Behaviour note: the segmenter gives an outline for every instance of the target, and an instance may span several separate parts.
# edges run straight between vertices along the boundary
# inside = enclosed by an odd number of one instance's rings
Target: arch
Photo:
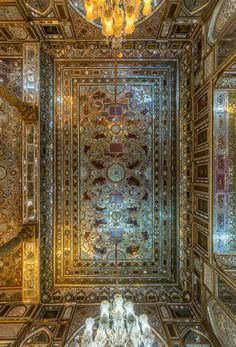
[[[40,16],[46,16],[52,9],[53,5],[53,1],[51,0],[47,0],[41,1],[36,3],[35,1],[31,0],[25,0],[26,6],[32,11]]]
[[[193,15],[195,15],[202,11],[208,5],[210,1],[202,0],[195,1],[189,0],[184,0],[183,3],[184,8],[188,14]]]
[[[211,324],[213,330],[216,336],[222,345],[224,347],[231,347],[235,345],[236,337],[236,323],[223,308],[216,299],[212,298],[210,298],[207,304],[207,314]]]
[[[187,338],[191,336],[191,334],[197,336],[201,338],[202,339],[198,342],[202,344],[202,343],[206,344],[207,342],[209,345],[209,347],[213,346],[207,335],[203,332],[199,330],[196,328],[189,326],[191,327],[187,327],[182,331],[181,336],[183,339],[184,345],[185,345]],[[187,341],[190,343],[192,342]]]
[[[46,327],[42,327],[33,332],[24,339],[20,345],[20,347],[48,347],[51,345],[52,339],[52,335],[50,331]],[[37,339],[38,337],[38,341]]]
[[[223,34],[225,30],[232,22],[235,19],[236,15],[235,16],[236,10],[236,2],[233,0],[220,0],[215,8],[215,9],[209,23],[208,32],[208,39],[209,43],[213,45],[219,37]]]

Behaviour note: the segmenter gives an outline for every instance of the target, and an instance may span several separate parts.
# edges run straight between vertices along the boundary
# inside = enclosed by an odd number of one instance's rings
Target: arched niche
[[[220,75],[217,80],[214,87],[214,105],[213,128],[213,208],[213,246],[215,259],[220,267],[234,276],[236,273],[236,58],[235,62],[230,64]]]
[[[235,0],[219,0],[214,10],[209,22],[208,27],[208,42],[212,45],[222,36],[225,31],[232,23],[235,19],[236,15],[235,16],[236,4]]]
[[[181,335],[182,335],[183,339],[183,346],[186,347],[211,347],[213,346],[205,334],[198,330],[191,327],[189,329],[189,327],[185,329]]]
[[[52,342],[51,333],[46,328],[42,328],[35,331],[28,336],[27,337],[21,344],[20,347],[50,347]]]
[[[235,346],[236,336],[236,323],[230,315],[226,312],[218,301],[213,298],[210,298],[207,304],[207,317],[211,324],[213,330],[215,334],[222,346],[223,347],[231,347]]]
[[[83,324],[70,336],[65,344],[65,347],[75,347],[79,346],[77,345],[75,340],[77,336],[82,336],[84,331],[85,325]],[[155,337],[155,345],[154,343],[153,347],[168,347],[168,343],[166,341],[161,335],[161,334],[156,331],[156,330],[152,328],[152,331]],[[97,323],[99,319],[99,316],[94,317],[94,318],[96,322]],[[107,347],[111,346],[109,345],[105,346]]]
[[[183,5],[186,11],[191,15],[195,15],[202,11],[210,2],[210,0],[184,0],[183,3]]]

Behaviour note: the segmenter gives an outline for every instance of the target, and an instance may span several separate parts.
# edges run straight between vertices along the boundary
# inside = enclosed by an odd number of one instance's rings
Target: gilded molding
[[[20,118],[25,121],[37,121],[38,117],[38,109],[37,107],[26,102],[24,102],[12,91],[3,85],[0,85],[0,97],[6,101],[12,106],[13,106],[18,110],[20,114]]]

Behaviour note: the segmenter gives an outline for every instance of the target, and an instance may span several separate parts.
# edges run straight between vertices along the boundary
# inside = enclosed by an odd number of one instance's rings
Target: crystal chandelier
[[[138,317],[135,313],[133,303],[130,301],[125,302],[122,296],[119,292],[118,279],[118,252],[117,245],[119,241],[115,239],[115,256],[116,278],[116,286],[117,294],[114,295],[114,299],[111,303],[106,300],[102,301],[100,307],[100,315],[98,325],[94,318],[89,317],[85,321],[85,328],[82,336],[77,335],[74,340],[74,346],[77,347],[150,347],[157,346],[151,327],[148,321],[148,315],[143,314]]]
[[[95,321],[93,318],[87,318],[85,322],[85,327],[83,335],[75,337],[75,346],[78,347],[146,347],[152,347],[154,343],[154,335],[153,335],[149,324],[147,315],[143,314],[139,317],[135,315],[133,303],[129,301],[125,302],[125,304],[121,294],[116,294],[112,303],[104,300],[101,304],[101,308],[100,317],[97,330],[94,329]]]
[[[135,22],[139,17],[142,7],[142,12],[143,16],[147,16],[151,14],[152,8],[152,0],[85,0],[86,21],[92,22],[99,18],[102,26],[102,34],[108,38],[113,37],[116,39],[120,39],[127,34],[132,34],[135,29]]]
[[[122,241],[122,236],[111,233],[111,238],[115,244],[116,294],[114,295],[114,299],[111,303],[106,300],[101,302],[100,309],[100,316],[97,323],[95,319],[90,317],[86,319],[84,331],[82,336],[78,335],[74,338],[74,346],[77,347],[150,347],[157,346],[151,327],[149,324],[147,315],[143,314],[138,317],[135,313],[133,303],[130,301],[125,302],[119,291],[118,251],[118,243]],[[115,57],[114,61],[115,73],[115,86],[114,104],[117,104],[118,65],[117,57],[117,50],[115,50]],[[86,2],[90,1],[97,4],[102,0],[86,0]],[[114,4],[123,11],[119,6],[120,2]],[[136,0],[136,6],[141,3]],[[127,5],[129,1],[124,0]]]

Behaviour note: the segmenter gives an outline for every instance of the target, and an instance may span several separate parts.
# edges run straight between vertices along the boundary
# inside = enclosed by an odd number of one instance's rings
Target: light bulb
[[[117,5],[114,10],[114,14],[113,16],[116,28],[117,27],[121,27],[123,23],[124,18],[124,14],[122,9],[120,9]]]
[[[151,5],[152,1],[153,0],[143,0],[144,6],[147,5]]]
[[[97,6],[104,6],[106,0],[97,0]]]
[[[95,14],[94,14],[93,10],[90,10],[86,12],[86,20],[90,22],[94,21],[96,18]]]
[[[142,12],[144,16],[147,16],[151,14],[152,9],[151,4],[151,0],[143,0],[144,4],[144,6]]]
[[[89,331],[92,331],[94,323],[95,323],[95,320],[92,318],[87,318],[85,322],[86,329],[85,327],[85,329]]]
[[[135,5],[135,15],[138,19],[141,4],[141,1],[140,0],[136,0]]]
[[[151,6],[151,4],[145,4],[142,11],[143,15],[146,16],[150,15],[152,11]]]
[[[90,0],[86,0],[85,3],[85,9],[86,11],[90,11],[94,9],[94,5],[92,1]]]
[[[135,25],[134,24],[135,19],[131,18],[133,17],[127,17],[126,15],[126,20],[125,33],[127,34],[131,34],[133,33],[135,29]]]
[[[120,28],[114,27],[114,35],[117,39],[122,37],[122,28]]]
[[[102,29],[102,34],[105,36],[112,36],[114,32],[113,26],[111,25],[107,25],[105,23]]]
[[[128,35],[133,33],[135,29],[135,25],[133,24],[129,25],[126,25],[125,29],[125,33],[128,34]]]
[[[129,20],[133,20],[131,21],[135,22],[135,7],[130,5],[126,7],[126,21]]]

